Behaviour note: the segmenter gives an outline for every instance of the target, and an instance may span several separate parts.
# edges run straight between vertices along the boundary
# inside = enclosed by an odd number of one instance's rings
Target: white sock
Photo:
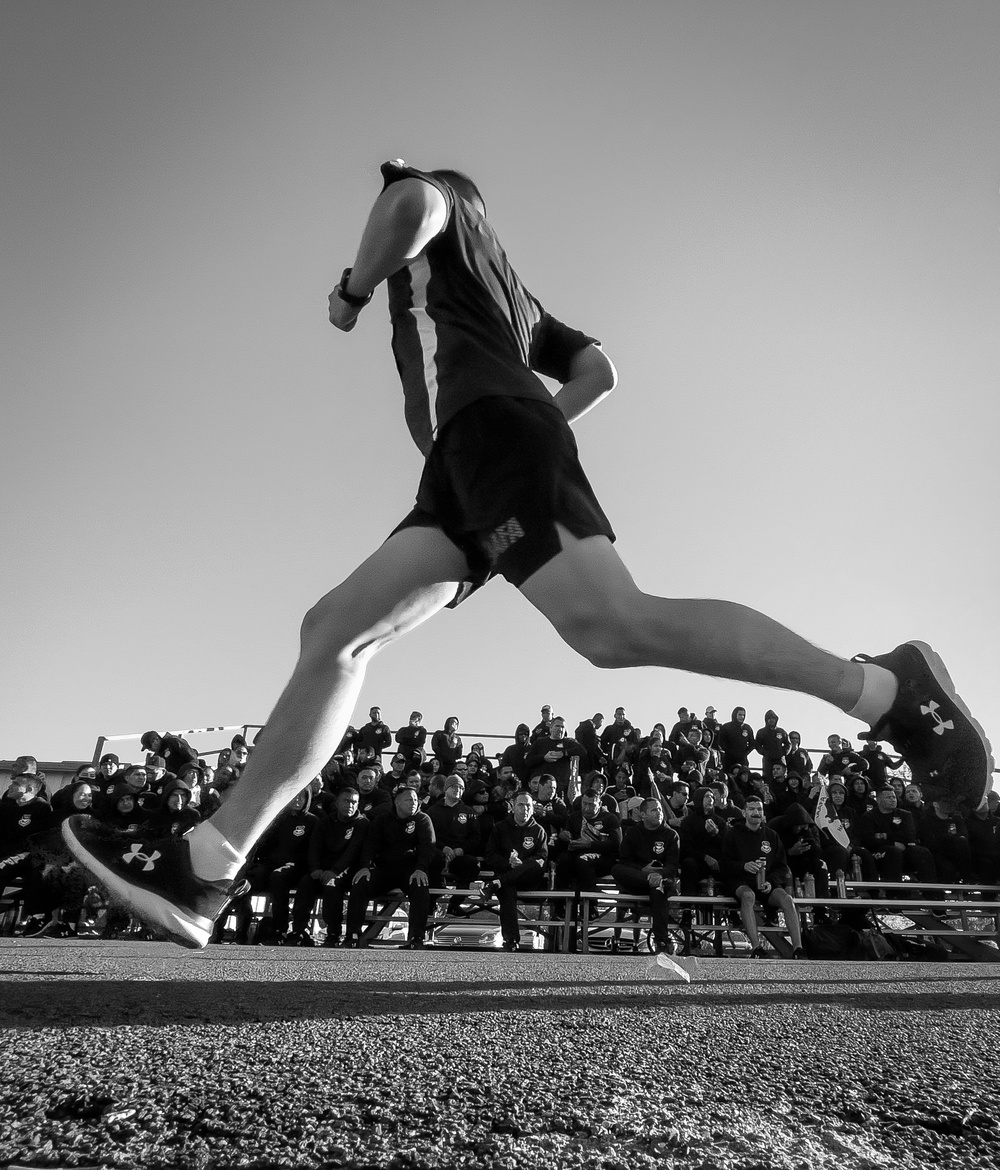
[[[898,681],[891,671],[876,664],[861,663],[864,679],[861,694],[855,706],[847,714],[873,726],[890,709],[898,691]]]
[[[192,867],[197,876],[207,881],[215,881],[232,880],[245,862],[245,858],[239,854],[226,838],[212,825],[209,820],[198,825],[186,838],[189,844]]]

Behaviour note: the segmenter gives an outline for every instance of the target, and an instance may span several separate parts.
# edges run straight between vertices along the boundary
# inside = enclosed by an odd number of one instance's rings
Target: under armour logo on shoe
[[[153,869],[156,861],[162,856],[159,851],[154,849],[151,854],[144,854],[141,843],[133,843],[130,847],[130,851],[123,856],[123,861],[129,863],[135,859],[144,863],[142,867],[143,871],[147,872]]]
[[[934,734],[943,735],[946,730],[954,730],[954,724],[952,720],[945,720],[938,714],[939,704],[932,699],[928,705],[921,705],[920,710],[922,715],[931,715],[935,721]]]

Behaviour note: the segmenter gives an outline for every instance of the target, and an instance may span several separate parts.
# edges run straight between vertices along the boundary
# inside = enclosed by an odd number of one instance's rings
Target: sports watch
[[[346,288],[348,282],[352,272],[352,267],[347,267],[344,271],[340,282],[335,290],[339,298],[352,307],[357,309],[361,309],[369,303],[372,298],[374,290],[365,296],[360,296],[349,293]]]

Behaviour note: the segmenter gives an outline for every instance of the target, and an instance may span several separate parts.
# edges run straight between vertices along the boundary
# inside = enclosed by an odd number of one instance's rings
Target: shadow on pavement
[[[783,980],[765,985],[732,979],[702,979],[691,984],[594,980],[570,984],[564,981],[398,981],[379,983],[324,980],[265,981],[134,980],[0,981],[0,1029],[136,1026],[201,1026],[316,1020],[510,1012],[576,1012],[599,1009],[659,1009],[685,1011],[701,1007],[718,1010],[736,1008],[835,1007],[842,1010],[902,1013],[936,1011],[996,1011],[1000,1006],[1000,991],[995,980],[960,976],[956,979],[876,984],[861,980],[826,983]],[[570,1018],[555,1023],[574,1028],[579,1024]]]

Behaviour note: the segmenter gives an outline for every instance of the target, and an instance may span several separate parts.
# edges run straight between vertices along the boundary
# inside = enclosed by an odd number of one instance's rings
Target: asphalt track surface
[[[665,979],[649,957],[370,950],[358,952],[217,946],[197,954],[163,943],[41,941],[0,939],[0,1166],[233,1167],[601,1167],[610,1170],[668,1166],[754,1170],[1000,1166],[1000,965],[688,960],[691,984]]]

